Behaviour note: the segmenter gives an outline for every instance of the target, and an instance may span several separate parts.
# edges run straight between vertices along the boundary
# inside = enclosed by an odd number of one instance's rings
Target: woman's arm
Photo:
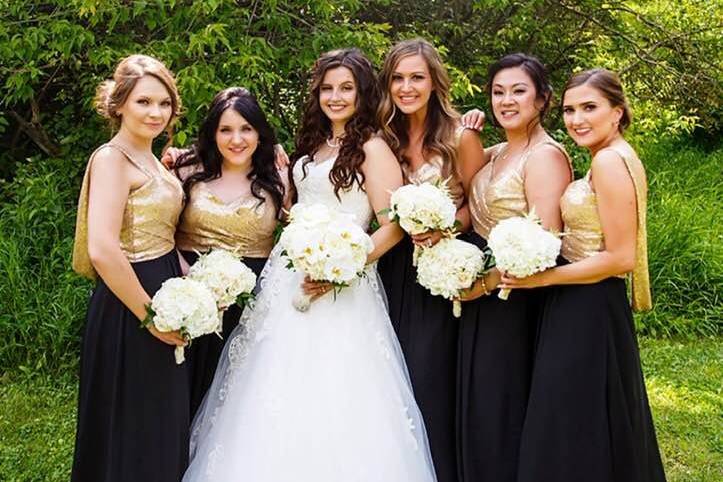
[[[543,145],[531,152],[525,166],[525,194],[529,210],[534,209],[546,230],[562,231],[562,222],[560,210],[560,200],[567,186],[571,181],[571,173],[568,161],[563,153],[558,149],[550,145]]]
[[[467,198],[469,195],[471,182],[473,178],[477,173],[486,163],[484,149],[479,137],[478,133],[472,130],[465,130],[462,134],[459,147],[458,156],[458,169],[464,190],[465,196],[465,201],[457,212],[456,218],[461,224],[461,231],[466,232],[470,227],[471,223]]]
[[[592,181],[596,195],[599,214],[605,242],[605,249],[597,254],[577,262],[551,269],[524,279],[503,278],[504,286],[510,288],[522,288],[563,284],[585,284],[594,283],[607,278],[629,272],[634,268],[637,230],[637,209],[634,185],[624,162],[617,153],[611,150],[603,150],[596,155],[591,164]]]
[[[390,221],[387,215],[379,213],[389,208],[391,193],[403,185],[402,173],[398,161],[389,147],[381,138],[374,137],[364,144],[365,160],[362,166],[362,171],[365,176],[365,189],[380,226],[371,236],[374,243],[374,250],[369,254],[367,262],[375,261],[400,241],[404,234],[398,224]]]
[[[146,318],[146,305],[151,301],[150,297],[142,287],[128,260],[120,248],[119,236],[129,192],[146,181],[145,176],[128,162],[121,152],[109,148],[100,150],[91,162],[88,210],[88,250],[91,262],[99,275],[110,289],[129,310],[141,321]],[[152,334],[166,343],[173,345],[184,345],[185,341],[177,332],[161,333],[150,326]]]
[[[479,138],[478,133],[472,130],[465,130],[462,134],[460,141],[458,155],[458,160],[456,169],[462,183],[465,195],[465,199],[463,203],[458,209],[455,218],[461,224],[459,231],[464,232],[468,231],[471,225],[471,221],[467,199],[470,191],[471,181],[476,174],[486,163],[488,159],[485,155],[485,151]],[[437,243],[443,236],[440,231],[431,231],[411,236],[414,243],[423,246],[431,246]]]

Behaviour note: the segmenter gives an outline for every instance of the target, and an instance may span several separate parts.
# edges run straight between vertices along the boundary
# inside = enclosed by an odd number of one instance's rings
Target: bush
[[[73,162],[57,159],[46,161],[35,160],[19,169],[15,179],[0,190],[0,240],[0,336],[0,372],[15,367],[26,367],[30,370],[51,370],[66,371],[77,364],[79,333],[83,322],[90,285],[71,272],[70,264],[77,194],[83,167],[77,160],[85,156],[75,156]],[[648,218],[650,266],[655,307],[653,311],[636,317],[641,333],[661,337],[676,335],[690,336],[719,333],[721,319],[721,287],[723,283],[723,235],[718,219],[722,201],[720,167],[723,163],[723,150],[718,146],[710,152],[685,142],[667,140],[640,147],[639,152],[648,169],[650,192]]]
[[[63,369],[76,365],[78,356],[77,341],[90,286],[70,271],[70,260],[74,230],[79,168],[69,172],[67,166],[75,165],[65,160],[42,161],[36,159],[18,169],[16,180],[2,188],[2,197],[8,200],[0,205],[0,329],[0,373],[12,367],[27,367],[34,370]]]
[[[653,311],[638,317],[639,327],[643,332],[655,336],[720,334],[723,311],[722,301],[723,275],[723,232],[720,221],[720,214],[723,210],[723,180],[721,174],[723,163],[723,150],[719,147],[710,152],[686,142],[672,142],[668,140],[642,146],[639,153],[647,169],[649,182],[648,229],[651,280],[655,307]]]

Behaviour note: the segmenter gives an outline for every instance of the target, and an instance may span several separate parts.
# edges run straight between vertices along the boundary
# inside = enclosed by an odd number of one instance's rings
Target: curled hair
[[[114,71],[113,78],[102,82],[97,88],[94,103],[97,112],[109,121],[113,129],[117,129],[121,123],[121,115],[118,111],[126,102],[131,92],[141,78],[147,75],[154,77],[164,85],[171,99],[172,113],[165,131],[171,138],[172,134],[172,123],[179,116],[181,109],[181,101],[173,74],[162,62],[150,56],[139,54],[134,54],[122,59]]]
[[[491,101],[494,80],[495,76],[501,71],[506,69],[520,67],[530,78],[534,86],[536,94],[536,99],[542,101],[543,105],[539,112],[539,117],[531,122],[527,127],[528,131],[538,123],[541,124],[549,110],[553,92],[552,87],[548,79],[548,74],[547,70],[541,61],[534,56],[522,53],[514,53],[506,55],[490,66],[488,70],[488,78],[487,89]],[[494,126],[499,127],[499,123],[496,118],[493,111],[491,122]]]
[[[612,107],[622,107],[623,113],[618,125],[619,132],[623,133],[627,127],[631,124],[632,116],[619,76],[615,73],[605,69],[597,68],[578,73],[574,75],[569,79],[564,88],[562,94],[562,99],[568,90],[585,84],[589,85],[599,91],[603,97],[607,99]]]
[[[455,140],[455,131],[459,123],[460,116],[450,103],[449,95],[451,82],[446,68],[438,52],[430,42],[419,38],[399,42],[393,46],[385,58],[380,75],[380,83],[383,89],[382,98],[378,110],[378,117],[383,137],[402,163],[409,163],[409,159],[404,153],[409,144],[408,125],[408,117],[398,112],[392,98],[391,87],[394,72],[401,60],[406,57],[420,55],[425,60],[431,76],[433,91],[429,99],[423,143],[423,151],[438,155],[455,165],[457,158],[457,144]]]
[[[275,156],[274,147],[277,142],[275,134],[254,96],[246,89],[239,87],[232,87],[219,92],[214,98],[207,114],[200,128],[198,138],[191,147],[180,156],[175,166],[176,174],[180,177],[180,171],[189,166],[196,166],[200,167],[184,180],[183,186],[187,196],[194,184],[211,180],[221,177],[223,159],[216,142],[216,134],[222,113],[231,108],[245,119],[259,134],[259,142],[251,158],[251,169],[247,177],[251,182],[251,194],[260,201],[259,205],[265,201],[263,191],[269,194],[278,212],[282,207],[285,189],[275,165]]]
[[[295,144],[295,151],[291,157],[290,179],[293,186],[293,165],[304,156],[309,156],[302,166],[305,177],[307,173],[307,164],[313,161],[313,157],[319,148],[332,134],[331,122],[323,112],[319,101],[320,87],[327,71],[341,67],[349,68],[354,78],[357,91],[354,116],[345,124],[345,132],[342,138],[338,156],[329,174],[329,178],[333,185],[335,194],[339,197],[339,190],[349,190],[355,182],[363,189],[365,178],[361,168],[365,158],[363,146],[374,134],[378,129],[375,115],[380,95],[376,74],[371,62],[356,48],[336,50],[324,53],[316,61],[312,69],[310,86]]]

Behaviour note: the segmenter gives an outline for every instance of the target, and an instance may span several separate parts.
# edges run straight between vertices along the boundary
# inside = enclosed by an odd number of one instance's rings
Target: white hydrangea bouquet
[[[456,207],[450,195],[445,181],[434,184],[428,182],[417,184],[408,184],[400,187],[393,192],[391,196],[388,216],[391,221],[397,222],[404,231],[411,235],[421,234],[433,230],[446,231],[451,235],[456,223]],[[415,245],[414,258],[415,262],[419,252]]]
[[[235,303],[242,307],[251,302],[253,298],[253,291],[256,285],[256,275],[250,268],[243,263],[240,257],[233,253],[222,249],[214,249],[207,253],[200,255],[196,261],[190,268],[187,277],[191,279],[202,283],[209,288],[215,297],[219,310],[224,310]]]
[[[325,281],[335,286],[334,294],[363,273],[368,255],[374,248],[371,238],[354,220],[354,216],[330,209],[322,204],[295,204],[289,212],[289,222],[282,232],[279,242],[285,255],[289,260],[288,268],[302,272],[314,281]],[[310,296],[302,294],[293,299],[294,307],[300,311],[307,311],[310,305]]]
[[[216,300],[211,290],[202,283],[188,278],[179,277],[166,280],[155,294],[147,308],[148,315],[143,322],[144,326],[152,323],[158,331],[167,332],[178,330],[185,339],[190,342],[194,338],[217,331],[219,323],[219,313]],[[183,346],[177,346],[174,353],[177,364],[181,364],[185,359]]]
[[[510,218],[500,221],[491,231],[488,237],[488,245],[494,255],[497,268],[502,272],[506,272],[518,278],[523,278],[557,265],[556,260],[560,252],[561,242],[559,236],[543,228],[533,208],[527,216]],[[498,295],[500,299],[506,300],[509,295],[510,289],[501,289]]]
[[[447,238],[439,241],[435,246],[422,250],[418,257],[417,264],[417,279],[418,283],[429,290],[432,295],[438,295],[453,301],[453,313],[455,317],[460,318],[462,306],[459,298],[461,291],[470,288],[476,280],[494,266],[494,260],[489,251],[483,251],[473,244],[454,238]]]

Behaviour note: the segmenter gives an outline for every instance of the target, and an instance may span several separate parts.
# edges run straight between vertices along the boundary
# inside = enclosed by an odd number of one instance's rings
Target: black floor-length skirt
[[[457,482],[455,420],[456,398],[455,394],[457,354],[458,322],[452,315],[452,303],[439,296],[434,296],[416,282],[416,270],[412,265],[413,243],[406,237],[379,260],[378,269],[384,285],[388,300],[390,318],[399,340],[409,372],[415,396],[423,417],[439,482]]]
[[[626,294],[625,281],[619,278],[610,278],[594,284],[561,286],[551,289],[546,301],[541,322],[532,385],[520,451],[519,482],[657,482],[665,479],[642,373],[632,315]]]
[[[223,317],[223,325],[221,337],[215,334],[205,335],[194,340],[189,348],[190,372],[190,385],[191,395],[190,400],[191,420],[194,417],[201,403],[213,380],[216,368],[225,343],[234,328],[238,325],[243,309],[237,305],[233,305],[226,310]],[[259,276],[268,258],[243,258],[243,262]],[[191,266],[199,257],[195,252],[183,251],[182,254]]]
[[[543,290],[512,290],[507,301],[499,299],[497,289],[490,294],[462,304],[459,335],[458,392],[457,425],[459,478],[465,482],[514,482],[516,478],[519,445],[531,381],[534,347]],[[465,240],[483,247],[487,241],[471,232]]]
[[[189,363],[176,365],[174,355],[174,348],[153,337],[147,329],[140,327],[140,322],[110,290],[103,281],[99,279],[90,301],[82,343],[77,433],[71,481],[77,482],[136,482],[141,481],[178,482],[187,467],[190,419],[189,412]],[[144,290],[152,296],[164,281],[181,273],[177,252],[173,250],[160,258],[131,264]]]
[[[531,379],[536,320],[539,310],[539,292],[524,290],[512,290],[507,301],[499,299],[496,290],[490,295],[462,304],[462,316],[460,321],[458,399],[458,434],[460,479],[465,482],[515,482],[518,459],[518,451]]]

